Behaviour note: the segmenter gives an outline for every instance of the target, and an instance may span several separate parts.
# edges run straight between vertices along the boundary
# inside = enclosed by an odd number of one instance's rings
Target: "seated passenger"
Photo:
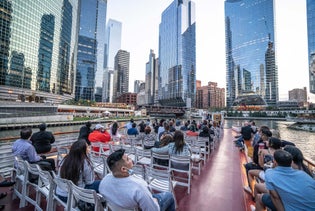
[[[200,133],[196,132],[196,128],[194,124],[191,124],[188,131],[186,133],[187,136],[198,136],[199,134]]]
[[[290,145],[287,146],[283,149],[288,152],[292,155],[292,160],[291,167],[294,169],[303,171],[312,177],[314,177],[313,176],[311,172],[305,164],[303,163],[304,161],[303,153],[297,147]],[[270,196],[267,191],[264,183],[262,184],[257,185],[256,183],[255,188],[259,189],[256,191],[259,193],[264,193],[260,199],[262,201],[256,200],[258,201],[256,202],[261,204],[257,206],[267,206],[272,210],[276,210],[275,206],[274,205],[271,200]]]
[[[127,130],[127,134],[130,135],[134,135],[135,136],[139,134],[139,133],[136,127],[137,126],[136,123],[133,123],[131,128]]]
[[[264,210],[264,205],[268,205],[268,202],[272,202],[276,210],[285,210],[289,211],[298,210],[314,210],[315,206],[315,202],[314,198],[315,194],[315,180],[306,173],[304,171],[296,170],[291,167],[293,158],[291,154],[284,150],[277,150],[274,154],[274,169],[268,169],[265,174],[265,179],[266,187],[269,191],[271,200],[267,201],[268,195],[257,195],[256,204],[256,211]]]
[[[150,126],[146,126],[144,131],[144,135],[143,133],[142,137],[144,149],[149,149],[153,147],[154,147],[156,139],[156,138],[155,134],[151,133],[151,128]]]
[[[91,144],[89,140],[88,139],[89,134],[92,132],[91,126],[92,126],[91,122],[89,121],[85,123],[85,125],[80,128],[79,135],[78,139],[82,139],[81,138],[85,139],[89,146]]]
[[[20,157],[24,160],[28,161],[29,163],[33,163],[37,164],[44,170],[51,171],[55,171],[55,163],[54,159],[48,159],[47,160],[45,156],[39,156],[36,152],[35,148],[34,147],[29,139],[31,137],[32,133],[32,129],[28,127],[26,128],[21,129],[20,134],[20,139],[19,139],[14,142],[12,147],[12,151],[14,155]]]
[[[95,127],[94,131],[89,134],[88,138],[91,143],[99,142],[103,143],[107,143],[111,141],[111,137],[110,135],[101,124],[97,124]],[[93,147],[92,150],[96,152],[99,152],[99,147]]]
[[[160,148],[152,148],[151,150],[158,153],[162,153],[171,155],[186,156],[190,156],[191,154],[190,146],[184,142],[184,135],[181,131],[177,130],[176,130],[174,134],[173,139],[174,142],[169,143],[168,145]]]
[[[39,125],[39,127],[40,131],[36,132],[31,136],[30,140],[31,140],[33,145],[35,148],[37,153],[41,154],[42,153],[46,153],[50,151],[52,147],[51,144],[55,142],[55,138],[51,132],[47,131],[46,130],[46,125],[47,124],[43,123]]]
[[[110,134],[112,139],[114,140],[115,138],[120,139],[125,139],[125,137],[119,133],[119,127],[117,122],[115,121],[114,121],[110,128]]]
[[[99,192],[104,196],[105,200],[122,209],[130,209],[139,208],[144,211],[158,211],[163,210],[175,211],[175,204],[173,196],[170,192],[166,192],[154,194],[151,194],[148,188],[146,181],[138,177],[134,177],[132,174],[133,162],[125,153],[125,149],[121,149],[112,153],[107,159],[107,163],[112,173],[106,175],[102,180],[99,187]]]
[[[89,158],[87,153],[88,151],[88,145],[84,139],[80,139],[73,143],[71,147],[69,152],[61,162],[61,165],[59,169],[58,176],[61,178],[70,180],[79,187],[87,189],[92,189],[98,192],[99,188],[100,180],[95,180],[95,176],[92,163]],[[56,192],[59,198],[65,202],[67,201],[67,192],[63,191],[61,188],[57,187]]]

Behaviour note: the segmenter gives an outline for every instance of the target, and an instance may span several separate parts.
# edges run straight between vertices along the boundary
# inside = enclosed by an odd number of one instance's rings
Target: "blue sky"
[[[276,40],[277,44],[276,48],[279,79],[279,95],[280,100],[287,100],[289,90],[306,86],[309,91],[308,72],[307,32],[306,23],[306,0],[275,0],[276,16]],[[148,60],[150,49],[153,49],[158,55],[158,28],[161,18],[161,12],[174,0],[108,0],[107,19],[111,18],[122,22],[122,49],[126,50],[130,52],[130,69],[129,90],[133,92],[133,83],[135,79],[144,80],[145,74],[145,64]],[[202,85],[206,85],[208,81],[218,82],[219,87],[225,88],[225,73],[226,69],[225,62],[225,39],[224,16],[224,0],[194,0],[196,7],[196,25],[197,29],[196,34],[197,50],[197,80],[202,80]],[[313,95],[310,100],[315,102],[315,96]]]

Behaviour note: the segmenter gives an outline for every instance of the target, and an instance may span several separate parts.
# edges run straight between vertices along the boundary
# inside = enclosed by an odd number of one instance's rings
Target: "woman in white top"
[[[92,189],[98,192],[99,185],[101,180],[95,180],[95,175],[93,169],[92,163],[89,158],[87,154],[88,146],[84,139],[80,139],[73,143],[71,147],[69,152],[62,161],[59,169],[58,176],[61,178],[70,180],[76,185],[80,187],[88,189]],[[60,199],[66,202],[68,193],[57,187],[56,192]]]

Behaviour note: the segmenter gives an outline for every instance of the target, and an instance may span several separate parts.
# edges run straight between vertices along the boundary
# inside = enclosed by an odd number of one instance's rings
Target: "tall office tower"
[[[196,93],[196,33],[195,10],[195,3],[189,0],[175,0],[163,11],[159,30],[159,94],[158,98],[161,105],[168,106],[186,106],[190,107],[194,101]]]
[[[129,71],[130,57],[130,53],[124,50],[119,50],[115,57],[115,68],[113,86],[113,101],[116,101],[116,98],[120,96],[121,94],[129,92]]]
[[[155,103],[156,93],[156,92],[158,89],[158,61],[155,57],[155,54],[153,50],[151,49],[150,51],[149,60],[146,64],[145,87],[145,104],[149,104],[151,105]]]
[[[16,1],[2,0],[0,3],[0,34],[1,40],[0,63],[0,90],[1,100],[6,98],[4,91],[8,90],[11,100],[23,100],[41,102],[45,100],[51,100],[55,102],[60,102],[64,100],[73,98],[74,90],[74,83],[76,64],[78,5],[78,1],[74,0],[58,0],[54,1],[46,0],[34,2],[30,1]]]
[[[140,80],[135,80],[134,83],[134,93],[139,93],[140,91],[141,84],[146,83],[144,81]]]
[[[224,88],[220,88],[218,87],[216,82],[208,82],[208,85],[206,86],[201,86],[197,87],[196,102],[196,108],[203,109],[207,109],[212,108],[210,109],[220,108],[224,108],[225,106],[225,90]]]
[[[256,95],[261,97],[270,105],[275,105],[278,100],[278,76],[274,48],[275,44],[274,39],[274,30],[275,26],[274,15],[274,0],[225,0],[225,17],[226,55],[226,98],[227,106],[231,107],[236,98],[248,95]]]
[[[308,44],[309,64],[310,92],[314,94],[315,94],[315,15],[314,17],[315,11],[315,1],[313,0],[307,0],[307,20],[308,40]]]
[[[83,99],[93,101],[101,102],[102,96],[102,78],[105,70],[104,63],[105,38],[106,20],[107,0],[81,0],[80,9],[80,26],[78,40],[77,70],[75,90],[75,100]]]
[[[103,77],[103,97],[102,101],[105,102],[112,102],[113,86],[113,78],[115,70],[114,69],[115,57],[117,53],[121,48],[121,39],[122,23],[118,21],[111,19],[109,19],[107,23],[105,37],[105,51],[104,55],[105,59],[105,71]]]

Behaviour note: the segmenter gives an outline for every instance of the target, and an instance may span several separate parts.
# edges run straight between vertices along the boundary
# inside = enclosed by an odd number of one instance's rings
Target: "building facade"
[[[77,71],[75,91],[75,99],[77,100],[81,99],[100,102],[102,97],[102,78],[104,70],[104,54],[105,40],[106,18],[107,0],[81,0],[80,9],[80,25],[78,37],[78,46],[77,67]]]
[[[309,72],[310,88],[310,92],[314,94],[315,94],[315,14],[315,1],[309,0],[307,0],[307,20],[308,40],[308,45],[309,65]]]
[[[226,98],[227,106],[231,107],[236,98],[246,96],[259,95],[266,101],[268,105],[276,105],[278,98],[278,74],[276,62],[275,47],[275,34],[274,30],[275,26],[274,13],[274,0],[225,0],[225,23],[226,45]]]
[[[196,108],[203,109],[213,109],[224,108],[225,106],[225,90],[224,88],[220,88],[218,87],[216,82],[208,82],[208,86],[201,86],[197,88],[196,95]]]
[[[122,94],[118,97],[116,99],[116,103],[123,103],[128,105],[132,105],[136,106],[137,104],[137,94],[135,93],[124,93]]]
[[[105,60],[104,67],[105,65],[105,70],[103,78],[103,97],[102,101],[105,102],[113,102],[112,96],[113,96],[114,77],[115,69],[114,71],[115,63],[115,57],[117,53],[121,48],[121,39],[122,23],[116,20],[110,19],[109,19],[107,23],[106,29],[105,44],[105,55],[104,53]]]
[[[145,83],[146,84],[145,89],[145,104],[151,105],[155,103],[156,101],[157,96],[158,92],[158,59],[155,58],[155,54],[153,50],[151,48],[149,56],[149,60],[146,64],[146,68]]]
[[[293,101],[302,102],[304,103],[307,102],[307,88],[305,87],[302,89],[294,89],[289,91],[289,101]]]
[[[46,100],[58,103],[74,97],[74,89],[77,51],[78,9],[78,1],[73,0],[39,1],[35,3],[31,1],[16,1],[2,0],[0,3],[0,34],[1,40],[0,63],[0,98],[4,100],[8,99],[13,100],[42,102]]]
[[[143,80],[135,80],[134,83],[134,93],[139,93],[141,89],[141,86],[145,86],[145,83]],[[143,83],[144,85],[142,85]]]
[[[130,57],[130,53],[124,50],[119,50],[116,55],[115,58],[115,67],[113,87],[113,98],[115,102],[116,98],[120,96],[121,94],[129,92],[129,71]]]
[[[162,12],[161,22],[159,26],[159,86],[158,99],[160,104],[164,106],[186,106],[190,107],[194,101],[196,90],[196,33],[195,10],[195,3],[189,0],[175,0]]]

